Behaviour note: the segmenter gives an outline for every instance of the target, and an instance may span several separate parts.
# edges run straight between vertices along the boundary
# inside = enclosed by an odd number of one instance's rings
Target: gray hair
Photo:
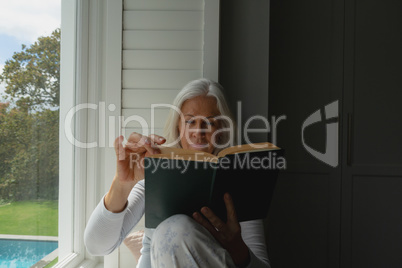
[[[224,90],[220,84],[211,80],[205,78],[201,78],[190,82],[184,86],[173,101],[173,106],[180,110],[185,101],[200,96],[211,96],[215,98],[217,102],[217,106],[220,113],[220,117],[225,120],[221,120],[221,128],[230,129],[232,133],[228,133],[228,131],[222,131],[220,138],[220,144],[226,144],[226,147],[232,146],[236,140],[236,124],[229,108],[223,92]],[[178,123],[180,118],[178,112],[171,108],[164,129],[164,136],[166,139],[166,144],[173,143],[173,147],[181,147],[180,142],[174,142],[179,139]],[[219,147],[212,153],[216,154],[223,148]]]

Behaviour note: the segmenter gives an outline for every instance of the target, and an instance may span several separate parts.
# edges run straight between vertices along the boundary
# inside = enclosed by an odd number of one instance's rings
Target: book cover
[[[231,194],[239,221],[243,221],[266,218],[275,187],[279,170],[285,168],[286,164],[283,155],[283,150],[269,143],[261,143],[256,146],[252,144],[230,147],[220,152],[217,156],[197,151],[193,151],[174,148],[163,148],[161,154],[145,158],[145,227],[154,228],[165,219],[176,214],[185,214],[191,217],[194,212],[199,210],[204,206],[210,207],[222,220],[226,222],[226,208],[222,196],[227,192]]]

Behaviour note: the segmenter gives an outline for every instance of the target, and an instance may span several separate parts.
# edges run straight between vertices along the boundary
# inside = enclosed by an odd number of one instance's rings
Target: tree
[[[0,104],[0,199],[11,200],[58,199],[58,188],[59,120],[59,86],[60,76],[59,71],[60,67],[60,30],[56,29],[49,37],[39,37],[37,41],[28,48],[23,45],[21,52],[14,53],[12,59],[7,61],[1,75],[0,80],[6,83],[5,97],[9,102]]]
[[[54,110],[46,109],[42,111],[30,114],[17,108],[13,108],[8,114],[5,126],[10,130],[0,137],[8,137],[8,142],[5,146],[8,152],[12,152],[11,157],[6,158],[7,172],[0,181],[0,190],[1,198],[10,200],[57,199],[58,195],[58,155],[59,151],[58,146],[58,127],[59,115],[58,110]]]
[[[6,127],[9,119],[8,112],[9,103],[0,103],[0,145],[1,143],[0,150],[0,183],[2,183],[1,178],[4,178],[6,174],[10,173],[10,166],[7,162],[13,157],[14,153],[8,145],[10,143],[11,139],[11,138],[8,134],[8,128]],[[1,184],[0,187],[1,189]]]
[[[22,45],[22,51],[14,53],[11,60],[6,61],[0,80],[6,83],[6,88],[5,92],[13,103],[13,100],[16,105],[25,110],[34,110],[38,108],[49,107],[59,107],[60,67],[60,38],[61,36],[60,29],[56,29],[50,36],[43,37],[39,37],[37,41],[29,47]]]

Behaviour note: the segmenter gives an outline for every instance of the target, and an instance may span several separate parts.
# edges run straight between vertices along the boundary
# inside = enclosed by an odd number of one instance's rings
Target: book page
[[[271,143],[268,142],[256,143],[239,145],[226,148],[219,152],[217,156],[212,154],[200,151],[180,148],[167,147],[163,146],[158,146],[162,154],[157,154],[148,157],[157,158],[162,158],[177,159],[197,161],[212,162],[218,162],[218,158],[223,157],[226,155],[239,153],[252,152],[271,150],[276,150],[280,149],[280,148]]]
[[[239,153],[252,152],[270,150],[276,150],[280,149],[280,148],[271,143],[267,142],[262,142],[264,143],[258,143],[246,144],[235,146],[229,147],[219,152],[218,157],[224,157],[225,155]]]
[[[148,157],[155,158],[164,158],[173,159],[186,160],[193,161],[214,162],[214,163],[218,162],[218,157],[212,154],[205,152],[194,150],[193,150],[178,148],[159,146],[158,147],[162,153],[150,156]]]

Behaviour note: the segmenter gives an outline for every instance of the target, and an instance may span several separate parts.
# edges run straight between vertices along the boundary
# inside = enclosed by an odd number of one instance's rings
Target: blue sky
[[[0,34],[0,64],[4,64],[6,60],[11,58],[14,52],[22,50],[21,49],[21,47],[22,43],[28,44],[30,42],[22,42],[19,40],[16,37],[4,34]]]
[[[22,51],[21,50],[21,45],[24,44],[28,45],[32,42],[27,41],[23,42],[14,36],[6,34],[0,34],[0,72],[1,72],[6,61],[6,60],[11,59],[14,52]],[[0,94],[3,94],[5,85],[4,84],[0,84]],[[0,95],[0,100],[2,99]]]
[[[34,42],[39,36],[45,36],[50,35],[53,30],[60,27],[61,7],[61,0],[0,0],[0,71],[1,73],[6,60],[11,59],[13,53],[21,51],[21,45],[24,44],[28,46]],[[4,84],[0,84],[0,94],[4,93]]]

